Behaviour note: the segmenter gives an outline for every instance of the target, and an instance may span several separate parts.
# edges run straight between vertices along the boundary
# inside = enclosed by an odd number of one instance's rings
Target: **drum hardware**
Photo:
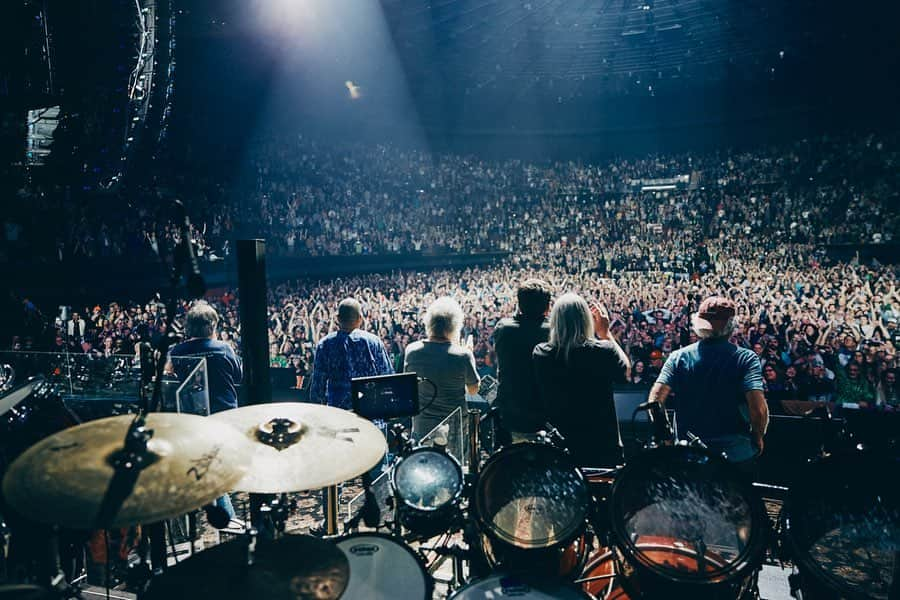
[[[16,372],[14,366],[4,363],[0,365],[0,393],[5,394],[8,390],[12,388],[15,383],[16,377]]]
[[[426,546],[419,546],[419,552],[434,552],[438,557],[434,564],[428,567],[428,571],[433,574],[440,565],[440,557],[450,557],[453,561],[452,578],[448,581],[443,581],[451,590],[458,589],[465,579],[464,564],[470,561],[472,557],[471,549],[455,544],[450,545]]]
[[[332,536],[338,535],[338,490],[336,485],[329,485],[326,490],[325,525],[327,535]]]
[[[565,443],[565,438],[554,425],[549,422],[545,423],[545,428],[537,433],[537,439],[538,443],[548,444],[557,447],[567,454],[568,454]]]
[[[481,411],[478,409],[467,409],[469,432],[469,445],[468,447],[469,461],[468,469],[470,474],[477,474],[479,469],[480,459],[480,445],[479,441],[480,437]]]
[[[276,496],[267,502],[262,503],[260,507],[260,515],[263,522],[263,530],[272,532],[273,540],[285,535],[287,519],[290,515],[294,513],[297,507],[296,501],[289,498],[285,492]]]

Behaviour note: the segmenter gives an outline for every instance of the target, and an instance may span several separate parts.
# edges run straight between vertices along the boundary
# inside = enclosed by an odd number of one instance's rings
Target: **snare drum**
[[[499,574],[494,574],[482,579],[477,580],[462,588],[450,597],[453,600],[482,600],[504,598],[518,598],[524,600],[590,600],[590,596],[577,588],[560,582],[540,582],[526,581],[514,576]]]
[[[677,446],[659,448],[642,454],[631,461],[618,475],[611,491],[610,513],[613,554],[619,582],[630,598],[676,597],[739,599],[751,589],[754,573],[762,563],[768,539],[768,522],[762,501],[752,488],[751,483],[722,458],[701,450]]]
[[[426,570],[420,558],[409,547],[386,535],[374,533],[356,533],[336,539],[337,545],[344,553],[348,559],[350,571],[349,581],[341,598],[348,600],[392,600],[399,598],[414,600],[431,600],[433,591],[433,580]]]
[[[436,535],[450,529],[453,522],[459,514],[459,499],[463,490],[463,474],[459,462],[445,451],[428,447],[420,447],[406,456],[395,465],[391,473],[391,487],[398,502],[400,523],[412,531],[424,535]]]
[[[571,576],[579,573],[587,553],[584,533],[590,506],[590,493],[582,475],[563,451],[549,444],[537,443],[521,443],[504,448],[485,463],[476,485],[473,506],[482,535],[482,548],[489,565],[496,570],[544,576]]]
[[[900,458],[870,452],[854,451],[830,456],[808,465],[793,484],[780,517],[781,535],[788,556],[798,568],[803,597],[815,600],[844,598],[849,599],[873,598],[886,600],[900,597],[900,537]]]

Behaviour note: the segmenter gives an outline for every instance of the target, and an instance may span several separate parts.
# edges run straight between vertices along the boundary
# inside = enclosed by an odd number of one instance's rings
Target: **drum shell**
[[[613,485],[609,505],[609,515],[613,545],[612,552],[621,585],[631,598],[653,598],[673,595],[712,600],[741,598],[752,586],[754,573],[761,564],[769,537],[768,520],[761,500],[752,488],[751,482],[720,458],[706,451],[683,447],[663,447],[643,453],[635,458],[621,471]],[[641,535],[637,543],[632,541],[624,522],[623,489],[644,472],[670,462],[674,465],[689,464],[712,473],[711,482],[721,477],[741,491],[741,497],[748,505],[752,526],[749,540],[733,564],[721,558],[723,565],[707,577],[696,576],[697,562],[683,543],[664,535]],[[684,575],[663,572],[659,567],[660,562],[649,558],[668,558],[674,554],[678,556],[677,562],[693,568],[693,573],[686,571]],[[707,551],[706,558],[715,560],[716,554]]]
[[[590,494],[583,477],[578,469],[571,464],[563,451],[551,445],[532,442],[525,442],[506,447],[492,456],[485,464],[481,470],[472,507],[476,515],[482,553],[487,563],[495,570],[521,575],[526,574],[554,578],[574,578],[581,570],[587,557],[588,547],[585,531],[590,508],[589,502]],[[551,465],[568,475],[570,482],[577,487],[584,505],[577,509],[583,513],[569,523],[570,532],[539,547],[521,547],[501,537],[494,529],[482,505],[486,503],[486,488],[493,491],[491,477],[501,476],[507,463],[516,463],[520,460],[534,460],[535,464]],[[578,502],[579,494],[573,494],[566,499],[571,502]]]
[[[900,490],[896,484],[900,479],[900,457],[863,450],[852,450],[823,457],[807,465],[792,484],[787,498],[779,516],[779,538],[785,559],[794,563],[799,573],[799,585],[805,599],[820,600],[892,597],[895,590],[880,590],[883,594],[877,595],[875,590],[864,584],[850,586],[845,579],[838,578],[821,568],[809,549],[818,536],[830,528],[829,519],[816,519],[817,515],[836,516],[854,515],[870,517],[877,512],[875,498],[891,510],[889,523],[881,526],[890,528],[894,537],[889,538],[895,556],[900,550]],[[865,571],[873,569],[872,559],[865,561]],[[849,575],[848,564],[842,564],[842,572]],[[893,566],[893,577],[898,576],[898,567]],[[894,587],[900,589],[895,580]]]
[[[404,527],[416,533],[432,536],[445,532],[461,520],[460,501],[464,486],[463,472],[459,462],[451,455],[441,450],[428,447],[419,447],[399,461],[392,469],[390,479],[392,491],[397,501],[399,518]],[[455,488],[449,491],[449,499],[436,509],[428,510],[413,506],[406,502],[398,487],[397,479],[399,471],[405,462],[415,457],[419,453],[434,453],[441,456],[446,465],[451,465],[456,474],[458,483]]]
[[[520,549],[510,545],[496,542],[489,536],[482,533],[480,537],[482,554],[492,571],[501,571],[516,574],[537,574],[545,577],[572,580],[582,571],[588,556],[589,537],[583,534],[567,544],[544,549]]]

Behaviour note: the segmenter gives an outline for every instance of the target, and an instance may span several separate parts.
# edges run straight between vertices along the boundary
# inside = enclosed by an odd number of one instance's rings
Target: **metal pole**
[[[468,469],[470,474],[477,474],[479,470],[480,446],[479,434],[481,411],[478,409],[471,409],[467,411],[468,416],[469,434],[469,462]]]
[[[325,516],[326,534],[330,536],[338,535],[338,492],[336,484],[327,488],[327,494]]]

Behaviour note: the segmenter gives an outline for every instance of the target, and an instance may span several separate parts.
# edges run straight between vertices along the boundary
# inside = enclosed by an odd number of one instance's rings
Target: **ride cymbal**
[[[218,413],[210,418],[225,422],[239,429],[254,446],[250,469],[245,478],[236,485],[237,490],[256,493],[277,493],[318,489],[351,479],[374,467],[386,453],[387,445],[384,436],[375,425],[349,411],[316,404],[294,403],[272,403],[242,407]]]
[[[235,485],[247,472],[251,447],[237,431],[226,423],[205,417],[181,414],[153,413],[146,416],[145,430],[152,430],[145,453],[137,459],[124,451],[124,440],[134,415],[121,415],[93,421],[59,432],[36,443],[12,463],[3,481],[3,493],[11,506],[23,515],[34,520],[74,529],[112,528],[159,521],[177,516],[206,504],[234,489]],[[124,469],[116,470],[117,463]]]
[[[141,596],[145,600],[169,600],[207,598],[245,600],[249,598],[272,600],[337,600],[345,590],[350,575],[347,557],[333,542],[302,535],[288,535],[273,541],[258,541],[253,556],[253,565],[248,565],[248,539],[240,539],[224,543],[203,551],[168,569],[161,575],[154,578],[147,593]]]

